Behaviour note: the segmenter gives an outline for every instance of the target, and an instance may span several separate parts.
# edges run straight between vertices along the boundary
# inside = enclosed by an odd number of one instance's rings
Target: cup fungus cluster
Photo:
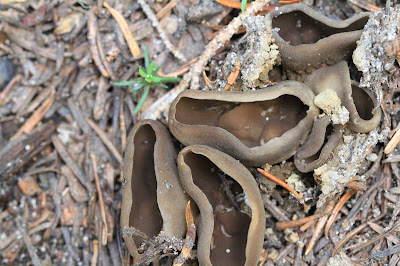
[[[124,185],[121,223],[123,227],[134,227],[150,237],[156,236],[161,232],[169,237],[183,237],[185,233],[185,206],[190,198],[195,224],[198,229],[197,246],[197,259],[201,265],[256,265],[262,250],[265,226],[265,212],[260,192],[254,178],[246,166],[259,166],[279,163],[294,156],[294,164],[300,172],[310,172],[324,164],[332,154],[333,149],[342,141],[342,135],[345,127],[353,132],[366,133],[376,128],[380,124],[381,112],[373,95],[351,79],[348,63],[368,17],[368,13],[362,13],[343,21],[332,20],[301,4],[293,4],[272,11],[265,18],[265,24],[273,29],[272,34],[280,53],[283,68],[309,74],[301,81],[288,80],[280,82],[276,85],[254,90],[236,92],[187,90],[180,93],[171,106],[168,119],[169,129],[175,138],[187,147],[177,155],[168,131],[160,122],[147,120],[137,123],[130,134],[124,161]],[[143,256],[136,251],[144,239],[136,236],[124,235],[125,241],[132,256],[138,260]],[[241,203],[248,206],[249,214],[244,211],[226,190],[226,185],[235,196],[244,195]]]

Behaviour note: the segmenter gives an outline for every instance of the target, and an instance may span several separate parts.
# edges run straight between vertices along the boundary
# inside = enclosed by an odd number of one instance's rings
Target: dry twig
[[[396,229],[400,227],[400,221],[397,221],[389,230],[377,236],[370,240],[365,243],[360,244],[355,247],[354,248],[354,249],[350,252],[354,254],[356,252],[368,246],[369,245],[374,243],[391,234],[396,231]]]
[[[284,230],[290,228],[294,228],[308,223],[312,221],[314,221],[322,216],[322,213],[318,213],[307,217],[296,219],[298,220],[285,221],[281,221],[276,223],[275,228],[278,230]]]
[[[237,63],[229,75],[227,79],[227,83],[225,87],[221,90],[225,91],[228,91],[231,87],[236,81],[240,73],[241,65],[241,63],[238,59]]]
[[[96,12],[95,14],[96,9],[94,6],[92,9],[91,7],[89,18],[87,23],[88,27],[88,37],[87,35],[90,51],[92,55],[93,61],[100,72],[104,77],[109,77],[109,73],[107,71],[100,58],[98,49],[96,41],[97,41],[96,34],[97,36],[97,23]]]
[[[242,23],[242,20],[246,17],[254,14],[270,3],[270,0],[264,0],[262,1],[253,1],[246,10],[237,17],[232,20],[225,28],[221,30],[215,38],[208,44],[196,63],[191,67],[190,71],[186,73],[179,85],[174,88],[165,94],[151,105],[151,106],[142,113],[141,118],[144,119],[156,119],[161,117],[168,110],[170,105],[179,93],[188,87],[191,81],[191,89],[199,89],[199,78],[204,67],[217,50],[223,46],[239,29]],[[144,2],[144,0],[139,0],[139,3]]]
[[[242,24],[243,19],[254,14],[270,3],[270,0],[263,0],[261,1],[254,1],[248,6],[244,12],[240,13],[240,15],[234,18],[228,25],[228,26],[221,30],[218,34],[213,40],[208,43],[200,57],[198,61],[193,65],[192,72],[192,79],[190,89],[199,89],[200,76],[204,67],[219,48],[221,48],[239,29]]]
[[[92,242],[93,246],[93,253],[91,261],[91,266],[96,266],[97,264],[98,257],[99,253],[99,247],[98,240],[94,239]]]
[[[320,237],[322,234],[323,229],[325,224],[326,223],[330,212],[332,211],[334,203],[333,201],[330,201],[324,211],[324,216],[321,217],[316,224],[314,232],[305,251],[305,255],[307,255],[311,250],[314,246],[316,242]]]
[[[0,94],[0,106],[2,106],[8,94],[11,90],[14,85],[21,79],[22,75],[23,74],[19,74],[15,76],[8,82],[8,83],[5,88],[4,88]]]
[[[181,252],[179,256],[175,258],[173,262],[173,266],[182,266],[189,256],[192,249],[194,245],[196,236],[196,227],[194,223],[193,218],[191,211],[190,205],[190,201],[189,199],[187,206],[185,215],[186,217],[187,230],[185,242]]]
[[[400,128],[398,128],[396,132],[386,146],[384,150],[384,153],[387,154],[391,153],[395,148],[400,141]]]
[[[57,151],[57,152],[65,163],[67,164],[70,169],[75,175],[84,187],[88,190],[89,194],[92,194],[93,190],[93,188],[91,184],[87,179],[87,178],[83,172],[80,168],[75,162],[60,139],[55,135],[52,135],[51,139],[54,146]]]
[[[341,197],[339,201],[334,208],[326,224],[324,233],[325,233],[326,238],[328,238],[328,233],[332,224],[333,224],[337,217],[339,213],[339,211],[348,200],[355,194],[356,190],[350,189]]]
[[[100,211],[103,224],[103,231],[101,235],[101,242],[104,247],[107,243],[108,229],[108,227],[106,219],[105,209],[102,192],[97,171],[97,166],[96,159],[95,155],[91,152],[90,151],[90,156],[92,160],[93,171],[94,173],[94,177],[98,194],[98,198],[100,207]]]
[[[138,0],[138,2],[142,8],[142,9],[146,15],[152,23],[153,27],[155,27],[159,34],[162,40],[166,47],[175,57],[184,62],[188,61],[187,60],[183,54],[175,48],[171,42],[168,39],[161,25],[156,16],[156,15],[147,3],[146,0]]]
[[[189,62],[185,64],[179,69],[176,71],[169,73],[165,74],[161,72],[161,69],[158,73],[159,76],[162,77],[175,77],[180,76],[184,74],[189,70],[190,66],[197,62],[198,58],[195,58]]]
[[[49,110],[53,104],[55,100],[55,92],[52,92],[49,98],[45,100],[42,104],[32,115],[24,124],[13,137],[10,138],[10,142],[18,138],[23,134],[25,133],[26,134],[30,132],[36,126],[38,122],[42,120],[42,119]]]
[[[100,127],[96,125],[93,121],[87,118],[86,120],[89,124],[92,129],[93,129],[103,142],[105,145],[111,152],[120,164],[122,164],[122,157],[116,148],[110,140],[109,141],[107,137],[105,134],[100,128]]]
[[[378,12],[382,10],[378,7],[368,3],[366,3],[360,0],[350,0],[348,1],[355,5],[359,7],[367,10],[371,12]]]
[[[332,254],[332,256],[335,256],[341,249],[344,245],[346,243],[354,236],[368,226],[368,223],[363,223],[365,224],[362,224],[347,234],[336,246]],[[379,220],[385,216],[387,214],[385,213],[382,214],[369,222],[375,222]]]
[[[286,183],[273,175],[264,170],[260,168],[257,168],[258,171],[266,177],[277,184],[281,186],[290,192],[302,203],[304,202],[303,200],[303,196],[296,191],[290,186]]]
[[[126,21],[122,15],[116,10],[110,6],[109,5],[108,3],[104,1],[103,5],[105,6],[117,22],[121,30],[130,50],[131,54],[135,57],[140,55],[140,49]]]

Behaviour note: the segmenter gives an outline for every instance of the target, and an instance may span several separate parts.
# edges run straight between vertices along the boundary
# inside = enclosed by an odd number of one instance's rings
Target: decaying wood
[[[243,19],[249,16],[254,14],[270,3],[270,0],[262,0],[260,1],[254,1],[247,7],[245,11],[241,13],[230,22],[228,26],[221,30],[215,38],[211,41],[207,45],[205,49],[199,58],[199,60],[193,65],[192,70],[192,77],[190,87],[190,89],[199,89],[200,84],[200,76],[203,69],[211,58],[211,57],[215,55],[215,52],[223,46],[239,29],[242,24]]]
[[[55,148],[62,159],[65,162],[81,183],[87,190],[89,194],[93,194],[94,189],[91,183],[90,183],[85,175],[81,169],[76,163],[73,159],[60,139],[55,135],[51,135],[51,140]]]
[[[97,44],[97,40],[96,36],[97,32],[97,22],[96,13],[95,15],[96,9],[92,8],[90,12],[90,13],[88,21],[88,40],[90,47],[90,49],[92,56],[94,62],[101,74],[105,77],[109,77],[109,73],[107,71],[100,58],[98,49]]]
[[[147,3],[146,0],[138,0],[138,2],[142,8],[146,15],[151,21],[154,28],[155,27],[156,28],[160,36],[160,37],[168,50],[177,58],[183,62],[186,62],[187,60],[183,54],[174,47],[167,37],[164,30],[158,20],[155,13]]]
[[[223,29],[217,35],[206,47],[197,61],[192,66],[189,72],[185,74],[179,85],[175,87],[161,97],[142,113],[141,118],[144,119],[158,119],[165,115],[169,107],[172,102],[180,92],[189,87],[190,82],[190,89],[199,89],[200,76],[205,66],[218,49],[222,47],[239,29],[242,23],[243,19],[251,15],[253,15],[265,6],[269,4],[270,0],[264,0],[262,1],[255,1],[250,4],[243,13],[236,17]],[[144,2],[146,0],[139,0]]]
[[[50,97],[45,100],[42,104],[32,115],[20,128],[16,133],[16,134],[9,139],[12,141],[18,139],[21,135],[25,133],[29,133],[46,114],[49,111],[55,100],[55,92],[50,93]]]
[[[125,38],[132,55],[133,56],[135,57],[140,55],[140,49],[126,21],[122,15],[117,11],[111,7],[109,5],[105,0],[103,4],[109,11],[116,20],[119,26],[120,27]]]
[[[99,126],[97,126],[94,122],[89,119],[87,119],[87,121],[91,127],[96,133],[98,135],[105,145],[112,153],[117,160],[118,162],[122,164],[122,157],[114,145],[109,141],[107,137],[104,133]]]
[[[28,135],[22,136],[18,139],[10,142],[3,148],[0,151],[0,175],[5,176],[17,172],[37,154],[47,147],[51,142],[50,137],[53,133],[55,131],[56,127],[52,121],[50,121],[35,129]]]

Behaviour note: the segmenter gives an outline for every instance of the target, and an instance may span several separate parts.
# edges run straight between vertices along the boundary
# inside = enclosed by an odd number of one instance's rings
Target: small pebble
[[[174,15],[170,15],[172,16],[169,16],[168,21],[167,19],[166,30],[167,32],[172,35],[173,34],[178,30],[178,17]]]

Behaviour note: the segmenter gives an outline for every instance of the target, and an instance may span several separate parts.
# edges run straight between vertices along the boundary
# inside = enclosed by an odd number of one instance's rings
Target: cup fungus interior
[[[370,96],[366,91],[354,84],[352,84],[352,97],[354,101],[355,106],[359,115],[362,119],[367,120],[371,119],[373,116],[372,112],[374,108],[374,103]]]
[[[283,95],[275,99],[270,100],[241,103],[236,103],[214,100],[199,100],[185,97],[181,98],[176,107],[176,120],[181,123],[189,125],[203,125],[223,128],[232,134],[242,142],[246,146],[251,148],[263,145],[272,139],[281,136],[286,132],[296,126],[306,115],[308,108],[299,98],[291,95]]]
[[[135,150],[133,160],[132,179],[131,183],[132,195],[132,204],[129,223],[130,226],[134,227],[144,233],[150,238],[158,235],[158,234],[162,228],[162,217],[157,202],[157,184],[154,165],[154,147],[156,140],[156,136],[154,131],[150,125],[144,125],[137,130],[134,139],[134,144]],[[142,239],[134,238],[136,243],[141,243]]]
[[[239,184],[233,179],[225,175],[225,182],[221,176],[223,174],[216,165],[207,158],[201,155],[192,153],[188,153],[185,157],[185,162],[191,170],[192,177],[194,183],[206,196],[213,208],[214,214],[214,224],[213,239],[211,247],[210,259],[213,265],[244,265],[246,258],[245,252],[247,240],[248,231],[251,219],[248,215],[243,213],[238,210],[231,210],[237,205],[234,198],[237,194],[243,192]],[[232,193],[230,196],[226,189],[228,185]]]
[[[354,31],[363,29],[363,28],[369,18],[367,17],[362,18],[354,22],[347,27],[343,28],[335,28],[328,26],[313,18],[301,11],[294,11],[288,13],[282,14],[275,17],[272,21],[272,27],[280,29],[279,34],[281,38],[289,43],[293,46],[304,44],[313,44],[322,39],[337,33]]]

